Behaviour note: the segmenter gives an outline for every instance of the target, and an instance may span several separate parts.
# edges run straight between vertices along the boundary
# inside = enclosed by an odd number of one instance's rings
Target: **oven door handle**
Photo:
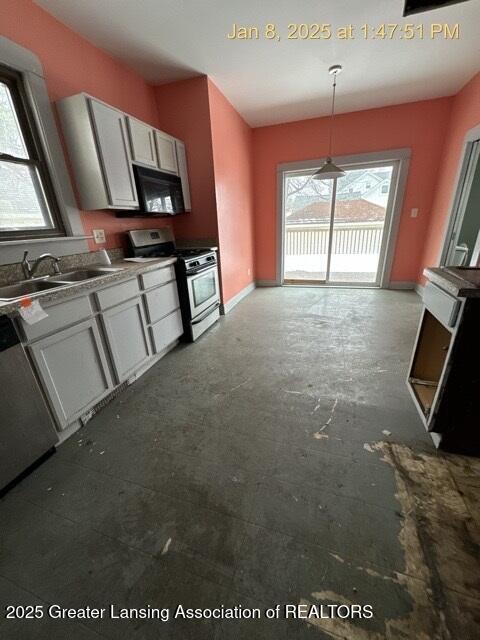
[[[216,261],[215,263],[211,263],[204,265],[201,266],[191,270],[192,271],[187,272],[187,277],[189,277],[203,273],[209,270],[213,270],[217,265]]]
[[[220,307],[220,302],[217,302],[212,305],[206,310],[200,316],[194,320],[192,320],[191,324],[194,325],[198,324],[201,322],[209,315],[215,310]]]

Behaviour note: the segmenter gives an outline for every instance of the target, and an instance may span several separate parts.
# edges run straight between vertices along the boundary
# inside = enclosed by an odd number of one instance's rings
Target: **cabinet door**
[[[154,129],[148,125],[132,117],[127,117],[132,156],[134,161],[150,167],[157,167],[157,158],[155,148]]]
[[[103,312],[102,316],[104,327],[117,381],[119,383],[125,380],[138,370],[149,359],[150,354],[146,332],[146,326],[140,296],[123,304]]]
[[[117,110],[94,100],[89,101],[98,149],[109,199],[111,205],[126,208],[138,206],[138,202],[127,139],[126,127],[124,114]]]
[[[40,340],[29,348],[59,426],[63,429],[87,411],[104,397],[113,387],[108,368],[107,360],[96,324],[94,319],[91,319]]]
[[[187,163],[185,146],[183,142],[177,140],[175,141],[176,147],[178,166],[178,172],[181,179],[182,189],[185,208],[186,211],[191,211],[191,204],[189,183]]]
[[[176,152],[175,139],[157,130],[155,132],[158,160],[158,165],[161,170],[173,173],[178,174],[178,169]]]

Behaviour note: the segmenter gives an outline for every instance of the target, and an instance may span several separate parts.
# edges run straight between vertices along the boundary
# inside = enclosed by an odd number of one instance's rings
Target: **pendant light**
[[[342,65],[334,65],[329,68],[329,72],[333,77],[333,86],[332,105],[330,123],[329,150],[328,156],[325,163],[317,172],[312,175],[313,179],[320,180],[333,179],[340,178],[345,175],[345,171],[334,164],[331,157],[332,149],[333,126],[335,114],[335,106],[336,84],[337,74],[342,71]]]

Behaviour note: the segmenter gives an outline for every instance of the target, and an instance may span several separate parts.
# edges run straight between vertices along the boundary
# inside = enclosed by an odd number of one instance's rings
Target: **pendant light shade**
[[[313,176],[314,179],[320,180],[341,178],[345,175],[345,171],[333,163],[332,158],[328,157],[325,163]]]
[[[313,179],[320,180],[324,180],[341,178],[345,175],[345,171],[333,163],[331,156],[332,150],[333,127],[335,114],[336,77],[342,70],[341,65],[334,65],[329,68],[329,73],[334,76],[333,84],[332,107],[331,112],[330,127],[329,150],[329,154],[324,165],[315,173],[312,175]]]

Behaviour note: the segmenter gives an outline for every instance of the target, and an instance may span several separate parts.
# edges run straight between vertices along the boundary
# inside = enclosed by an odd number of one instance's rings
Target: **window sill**
[[[20,262],[23,256],[23,251],[28,249],[30,257],[34,259],[43,253],[50,252],[59,257],[74,254],[89,252],[88,242],[86,242],[94,236],[83,236],[53,237],[49,238],[23,239],[0,241],[0,265],[11,264]]]

